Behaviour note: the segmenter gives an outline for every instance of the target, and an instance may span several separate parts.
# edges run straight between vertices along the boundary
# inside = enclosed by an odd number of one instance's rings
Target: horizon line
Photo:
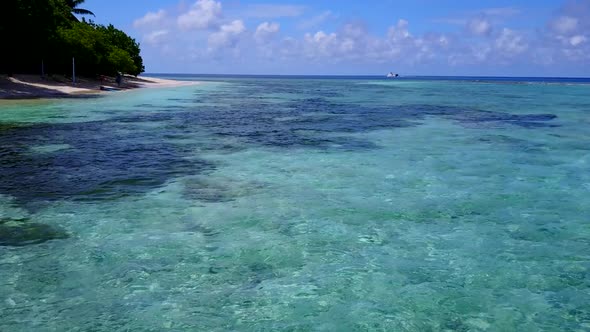
[[[177,73],[155,72],[146,72],[137,76],[162,75],[173,75],[196,76],[238,76],[283,77],[386,77],[386,75],[368,74],[238,74],[216,73]],[[534,78],[538,79],[542,78],[555,79],[585,79],[590,80],[590,77],[578,76],[501,76],[479,75],[400,75],[399,77],[391,79],[408,78]]]

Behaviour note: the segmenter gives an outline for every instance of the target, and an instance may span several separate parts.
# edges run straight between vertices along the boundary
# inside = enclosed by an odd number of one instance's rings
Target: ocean
[[[590,83],[588,79],[413,77],[389,80],[379,77],[319,77],[163,75],[170,78],[203,81],[201,85],[111,93],[102,98],[13,102],[0,105],[0,331],[577,331],[590,330]]]

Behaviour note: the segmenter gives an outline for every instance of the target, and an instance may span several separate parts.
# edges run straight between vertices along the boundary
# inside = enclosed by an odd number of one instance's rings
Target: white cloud
[[[446,19],[445,23],[460,24],[454,31],[443,33],[414,33],[408,21],[401,19],[384,31],[373,34],[367,26],[371,22],[351,21],[331,31],[319,28],[326,21],[338,17],[330,11],[320,12],[294,20],[290,19],[305,14],[306,6],[260,4],[252,5],[231,5],[228,12],[222,7],[221,0],[191,0],[190,5],[178,7],[175,11],[162,9],[148,14],[134,21],[134,27],[143,32],[142,42],[160,51],[168,47],[176,57],[185,56],[184,62],[199,59],[200,63],[219,63],[241,59],[244,63],[269,64],[288,67],[293,64],[326,66],[337,63],[345,63],[347,69],[365,65],[371,68],[393,65],[401,71],[413,66],[432,66],[429,68],[443,68],[449,65],[464,66],[487,65],[489,69],[501,65],[512,65],[528,63],[546,66],[552,63],[576,63],[582,65],[590,63],[590,2],[572,7],[565,6],[541,27],[517,31],[510,25],[521,10],[512,7],[490,8],[464,13],[455,19]],[[287,37],[282,32],[289,23],[294,23],[297,29],[309,29],[305,35]],[[287,18],[286,20],[274,19],[254,20],[268,17]],[[257,22],[248,30],[245,22]]]
[[[166,37],[171,33],[167,30],[156,30],[144,36],[143,41],[148,44],[152,46],[156,46],[160,44],[165,41]]]
[[[590,43],[588,43],[588,31],[590,31],[590,1],[572,1],[567,3],[561,9],[556,17],[548,23],[547,28],[541,42],[546,50],[547,57],[559,63],[578,63],[586,67],[590,60]]]
[[[450,42],[449,38],[443,35],[435,37],[437,38],[438,45],[440,45],[442,47],[448,47],[450,43]]]
[[[571,37],[569,41],[572,46],[577,46],[585,42],[586,42],[587,38],[585,36],[581,35],[576,35],[572,37]]]
[[[218,26],[222,16],[222,7],[221,3],[213,0],[197,0],[188,12],[179,16],[177,20],[178,26],[183,30],[197,29],[197,30],[214,28],[214,27]]]
[[[208,41],[208,45],[210,50],[214,50],[222,48],[231,48],[235,47],[240,35],[244,33],[246,30],[245,26],[242,20],[235,20],[229,23],[221,25],[220,30],[210,34]]]
[[[560,16],[552,22],[552,29],[558,34],[566,34],[575,31],[578,25],[578,19],[573,17],[567,16]]]
[[[522,35],[516,32],[506,28],[504,28],[498,37],[495,42],[496,49],[500,51],[503,55],[511,57],[520,54],[525,51],[528,47],[527,43]]]
[[[348,23],[343,26],[341,30],[341,33],[345,36],[356,39],[362,38],[368,34],[367,30],[365,25],[359,22],[354,22],[356,23]]]
[[[311,59],[315,62],[322,62],[335,63],[343,61],[351,61],[361,63],[389,63],[395,60],[396,66],[411,65],[433,61],[440,54],[447,53],[452,41],[444,35],[431,33],[420,37],[413,36],[409,29],[408,21],[401,19],[395,25],[389,28],[385,38],[371,35],[361,22],[345,24],[338,32],[326,32],[321,30],[315,33],[306,33],[302,41],[290,39],[283,42],[282,54],[287,54],[293,58],[302,58]]]
[[[488,64],[505,65],[515,61],[529,50],[529,44],[524,35],[518,32],[507,28],[504,28],[497,33],[490,34],[490,38],[481,38],[476,40],[472,40],[467,43],[461,43],[450,49],[449,59],[449,63],[454,66]]]
[[[166,11],[161,9],[157,12],[149,12],[141,18],[137,19],[133,22],[133,26],[138,29],[146,27],[147,28],[157,26],[165,19],[166,15]]]
[[[408,26],[409,25],[408,21],[404,20],[405,19],[401,19],[397,22],[396,26],[393,26],[388,29],[388,39],[395,42],[401,41],[407,39],[411,37],[411,34],[409,33]]]
[[[332,33],[328,34],[323,31],[319,31],[314,34],[307,33],[304,37],[304,41],[306,45],[306,55],[311,58],[320,57],[328,57],[336,53],[338,45],[338,41],[336,33]]]
[[[267,41],[278,33],[280,29],[280,24],[279,24],[275,22],[270,23],[268,22],[262,22],[257,28],[255,32],[254,37],[258,43],[263,43]]]
[[[492,48],[488,45],[484,45],[476,47],[471,47],[472,54],[477,62],[483,62],[488,60],[492,53]]]
[[[503,56],[512,57],[516,55],[520,54],[527,50],[528,46],[523,36],[516,32],[505,27],[495,41],[495,47],[498,52]]]
[[[477,17],[479,18],[474,18],[470,20],[467,24],[467,30],[470,34],[478,36],[488,36],[491,34],[492,30],[492,25],[490,21],[484,17]]]

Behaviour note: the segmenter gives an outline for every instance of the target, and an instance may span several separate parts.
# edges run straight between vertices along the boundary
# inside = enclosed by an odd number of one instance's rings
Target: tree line
[[[76,15],[94,16],[93,12],[79,7],[85,0],[2,0],[0,7],[0,73],[8,74],[25,73],[40,73],[72,75],[72,58],[75,58],[77,75],[113,75],[119,72],[136,75],[144,71],[143,61],[140,55],[140,46],[134,39],[112,25],[104,26],[85,19],[79,20]]]

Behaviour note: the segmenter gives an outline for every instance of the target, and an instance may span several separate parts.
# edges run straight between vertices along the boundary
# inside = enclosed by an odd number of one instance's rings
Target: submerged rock
[[[189,199],[210,203],[228,202],[233,200],[238,196],[236,192],[233,192],[231,187],[229,185],[212,181],[206,178],[192,178],[185,181],[183,196]]]
[[[42,243],[51,240],[68,238],[69,236],[65,230],[48,225],[34,222],[32,222],[27,218],[22,218],[20,219],[0,219],[0,246],[23,246]]]
[[[188,178],[183,181],[184,190],[183,191],[183,196],[188,199],[209,203],[217,203],[234,201],[237,198],[249,195],[256,191],[265,187],[263,183],[238,181],[228,178],[194,177],[191,178]]]

